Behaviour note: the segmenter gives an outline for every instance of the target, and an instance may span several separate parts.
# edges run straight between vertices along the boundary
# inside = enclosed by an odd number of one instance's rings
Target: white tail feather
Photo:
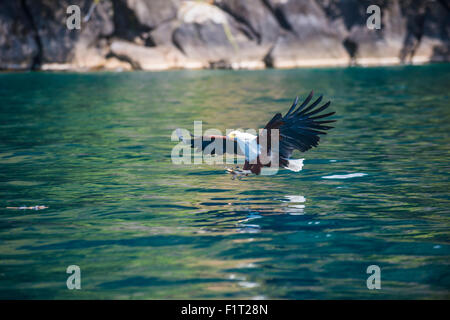
[[[288,165],[286,168],[292,171],[297,172],[301,171],[303,166],[303,160],[305,159],[289,159],[288,161]]]

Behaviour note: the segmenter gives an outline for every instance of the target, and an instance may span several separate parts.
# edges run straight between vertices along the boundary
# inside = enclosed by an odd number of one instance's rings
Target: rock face
[[[328,18],[339,32],[352,62],[365,65],[394,64],[401,62],[401,53],[403,48],[407,30],[406,22],[406,18],[402,12],[399,0],[393,0],[389,1],[381,0],[376,1],[370,0],[350,0],[342,2],[336,0],[332,1],[321,1],[322,7],[326,13]],[[369,10],[367,14],[367,8],[372,5],[377,5],[380,9],[381,17],[381,29],[369,29],[367,26],[367,19],[375,12]]]
[[[19,1],[2,1],[0,4],[0,69],[20,70],[33,68],[38,63],[39,47],[35,31],[28,18],[26,10]]]
[[[134,69],[143,70],[162,70],[174,68],[183,68],[184,66],[192,68],[201,68],[205,66],[201,65],[195,65],[195,61],[190,60],[177,50],[171,47],[160,46],[156,47],[146,47],[134,44],[135,43],[119,40],[114,40],[111,45],[111,50],[114,55],[129,62],[133,67]]]
[[[341,65],[348,64],[349,60],[349,56],[344,47],[341,34],[333,28],[319,4],[314,1],[276,0],[267,0],[266,2],[271,9],[278,18],[281,26],[287,31],[279,37],[267,58],[268,63],[275,67],[294,67],[316,65]]]
[[[423,62],[431,61],[436,62],[450,61],[450,4],[444,0],[425,7],[424,13],[418,17],[419,21],[423,21],[423,26],[417,32],[416,39],[417,49],[410,54],[412,61]],[[415,27],[414,20],[409,23]]]
[[[23,2],[30,14],[30,18],[41,43],[41,50],[40,54],[42,67],[46,69],[48,64],[68,64],[67,67],[86,68],[95,67],[104,62],[107,51],[106,44],[102,38],[112,34],[114,27],[112,20],[112,7],[110,2],[104,1],[98,4],[93,12],[88,22],[82,22],[81,26],[81,30],[69,30],[66,25],[66,19],[69,15],[66,12],[67,8],[73,3],[69,0],[62,0],[57,2],[50,0],[24,0]],[[92,5],[93,1],[89,0],[77,1],[82,13],[87,13]]]
[[[232,18],[232,16],[221,10],[216,6],[205,3],[189,2],[183,2],[178,11],[177,20],[177,25],[173,32],[172,37],[174,44],[187,56],[199,62],[205,61],[212,67],[232,67],[237,68],[244,67],[259,68],[264,67],[263,59],[267,49],[257,44],[256,39],[252,39],[249,35],[242,31],[240,24]]]
[[[176,18],[178,7],[181,1],[179,0],[113,0],[114,12],[114,22],[116,31],[115,35],[124,39],[132,41],[139,39],[145,45],[153,45],[149,36],[150,31],[167,22]]]
[[[205,1],[165,0],[17,0],[0,2],[0,69],[6,70],[49,69],[79,69],[83,70],[110,69],[128,70],[132,69],[155,70],[179,68],[235,68],[294,67],[359,64],[370,65],[409,63],[421,63],[433,61],[450,61],[450,8],[446,0],[211,0]],[[66,25],[67,7],[73,4],[79,6],[81,13],[81,30],[69,30]],[[366,10],[371,4],[380,7],[381,29],[369,29],[366,23],[371,13]]]
[[[231,0],[216,0],[215,4],[224,11],[231,15],[235,21],[239,23],[239,27],[243,30],[250,40],[254,40],[259,44],[274,44],[280,34],[281,30],[276,18],[271,11],[265,2],[261,1]]]

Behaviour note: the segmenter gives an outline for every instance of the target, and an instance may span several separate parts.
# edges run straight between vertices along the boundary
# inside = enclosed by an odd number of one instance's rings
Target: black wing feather
[[[310,120],[315,120],[327,117],[335,114],[335,112],[330,112],[330,113],[319,115],[320,116],[311,117]]]
[[[303,152],[317,146],[320,140],[320,135],[326,134],[326,130],[334,128],[323,124],[335,122],[337,120],[325,120],[317,121],[315,120],[326,118],[336,113],[334,112],[323,114],[319,114],[330,106],[329,101],[317,108],[322,100],[322,95],[308,106],[313,96],[313,90],[311,92],[299,107],[294,111],[298,103],[298,96],[284,117],[278,114],[273,117],[271,121],[266,125],[265,129],[272,129],[275,124],[279,126],[280,140],[279,145],[280,159],[280,163],[284,163],[285,159],[289,159],[294,150],[299,150]]]
[[[311,91],[307,98],[305,100],[292,115],[293,116],[295,116],[297,114],[309,103],[313,96],[313,91]],[[287,113],[285,117],[289,116],[288,115]]]
[[[321,107],[320,108],[316,108],[316,109],[306,114],[303,115],[306,117],[310,117],[315,114],[319,113],[325,110],[329,106],[331,102],[329,101]]]
[[[321,102],[322,98],[322,96],[320,96],[316,101],[306,108],[299,113],[299,115],[303,115],[307,113],[308,111],[312,110],[315,106]]]
[[[267,124],[265,127],[265,129],[271,129],[279,127],[280,123],[280,122],[283,118],[281,113],[277,113]]]
[[[286,116],[288,115],[294,110],[298,103],[299,98],[297,95],[292,105],[286,115]]]

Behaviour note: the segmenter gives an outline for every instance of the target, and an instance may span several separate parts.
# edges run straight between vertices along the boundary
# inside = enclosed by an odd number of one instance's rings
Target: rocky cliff
[[[446,0],[249,0],[182,1],[175,0],[4,0],[0,2],[0,69],[7,70],[41,69],[46,70],[72,69],[81,70],[104,69],[132,69],[155,70],[179,68],[244,68],[324,66],[357,64],[370,65],[450,61],[450,8]],[[66,25],[67,7],[74,4],[81,8],[81,29],[69,30]],[[369,29],[366,24],[368,18],[367,7],[376,4],[381,10],[381,29]]]

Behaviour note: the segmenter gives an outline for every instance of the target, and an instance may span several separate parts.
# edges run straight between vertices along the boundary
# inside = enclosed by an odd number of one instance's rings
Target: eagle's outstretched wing
[[[216,135],[194,136],[188,131],[189,137],[184,137],[181,129],[177,128],[176,131],[179,140],[184,142],[186,144],[191,145],[191,149],[192,148],[199,152],[204,152],[209,146],[209,151],[211,155],[222,155],[226,153],[237,154],[241,154],[237,141],[233,139],[228,138],[227,136]]]
[[[270,129],[279,129],[279,150],[280,160],[285,159],[289,159],[294,150],[299,150],[304,152],[319,144],[321,134],[326,134],[326,130],[334,128],[323,124],[334,122],[337,120],[322,120],[334,114],[333,112],[318,115],[330,106],[330,101],[317,108],[322,100],[322,95],[313,103],[309,104],[313,96],[313,90],[311,92],[301,105],[297,107],[299,98],[297,97],[289,110],[284,117],[279,112],[269,121],[265,127],[270,133]],[[269,137],[267,141],[271,141]]]
[[[196,149],[198,151],[204,152],[207,147],[210,147],[210,153],[214,155],[222,155],[226,153],[235,154],[240,154],[237,141],[229,138],[225,136],[215,135],[206,135],[204,136],[193,136],[191,139],[191,147]]]

